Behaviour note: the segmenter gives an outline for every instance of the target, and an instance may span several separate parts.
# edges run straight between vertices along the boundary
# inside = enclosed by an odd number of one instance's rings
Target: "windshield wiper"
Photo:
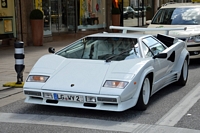
[[[104,61],[108,62],[111,61],[109,60],[117,56],[119,56],[123,54],[132,50],[132,48],[127,50],[126,50],[120,53],[121,54],[113,55],[109,57]]]

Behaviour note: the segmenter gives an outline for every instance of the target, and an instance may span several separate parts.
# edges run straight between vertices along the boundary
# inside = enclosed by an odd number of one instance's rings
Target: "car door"
[[[169,75],[172,69],[173,62],[169,60],[168,61],[168,57],[166,58],[157,58],[153,59],[153,55],[154,56],[164,51],[167,47],[163,44],[156,40],[155,38],[151,37],[147,37],[143,39],[142,42],[144,46],[143,47],[146,47],[146,50],[143,48],[144,49],[144,53],[146,58],[152,58],[153,61],[152,65],[154,68],[154,88],[157,89],[158,89],[164,84],[166,76]],[[172,53],[172,51],[168,51],[167,53]],[[153,90],[155,91],[157,90]]]

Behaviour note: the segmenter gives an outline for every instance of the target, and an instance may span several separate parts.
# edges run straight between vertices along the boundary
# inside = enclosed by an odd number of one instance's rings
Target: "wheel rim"
[[[147,77],[144,81],[143,86],[143,101],[145,105],[147,105],[149,101],[150,93],[150,82],[148,78]]]
[[[184,82],[187,78],[188,72],[188,65],[186,60],[184,61],[183,70],[183,76]]]

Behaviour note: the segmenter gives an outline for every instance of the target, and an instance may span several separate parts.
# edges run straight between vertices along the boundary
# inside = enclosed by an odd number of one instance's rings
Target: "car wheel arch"
[[[181,52],[179,60],[178,60],[176,65],[178,65],[174,68],[177,70],[181,70],[182,68],[183,62],[184,64],[185,59],[187,59],[188,63],[189,66],[190,60],[188,51],[187,53],[186,50],[184,51]]]
[[[139,88],[136,93],[135,96],[136,99],[137,97],[137,101],[138,100],[140,93],[143,83],[144,79],[148,76],[149,76],[151,86],[150,95],[151,97],[151,93],[153,85],[153,81],[154,77],[153,79],[154,76],[153,69],[154,71],[153,67],[148,67],[148,68],[144,70],[142,74],[139,76],[142,78],[139,79],[138,88]]]
[[[151,95],[152,88],[153,76],[153,72],[151,72],[147,74],[142,81],[142,85],[139,90],[139,93],[135,107],[136,109],[142,111],[146,110],[147,107],[149,103]],[[150,85],[149,86],[149,93],[148,93],[148,90],[144,89],[146,90],[145,93],[146,93],[147,90],[147,94],[150,94],[149,95],[149,97],[147,99],[142,96],[143,91],[144,87],[143,89],[144,82],[147,82],[145,81],[149,82]]]

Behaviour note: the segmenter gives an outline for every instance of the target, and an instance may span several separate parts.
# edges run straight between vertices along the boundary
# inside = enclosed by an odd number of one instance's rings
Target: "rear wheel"
[[[136,107],[137,109],[142,111],[147,109],[147,108],[149,101],[150,98],[151,84],[148,76],[146,77],[144,78],[146,79],[144,79],[140,93]]]
[[[177,85],[185,86],[187,81],[188,75],[188,62],[186,58],[183,64],[180,77],[177,83],[179,84]]]

